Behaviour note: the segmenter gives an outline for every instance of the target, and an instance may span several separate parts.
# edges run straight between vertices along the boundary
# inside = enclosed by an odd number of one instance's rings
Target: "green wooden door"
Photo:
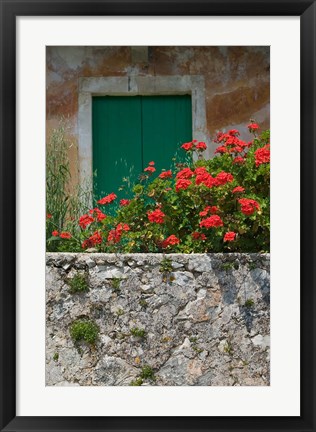
[[[121,198],[128,197],[126,191],[117,191],[121,185],[126,183],[122,182],[123,177],[130,178],[132,182],[136,181],[138,176],[150,161],[155,161],[155,165],[158,175],[164,167],[165,170],[170,168],[172,158],[178,150],[181,143],[192,140],[192,130],[191,99],[189,95],[175,96],[111,96],[93,97],[92,111],[93,145],[94,192],[97,199],[109,193],[114,192]]]
[[[143,141],[143,155],[144,167],[146,167],[149,161],[154,160],[158,175],[162,169],[170,169],[172,160],[178,150],[183,155],[185,153],[180,149],[180,145],[185,142],[192,140],[192,120],[191,97],[188,95],[175,96],[150,96],[142,98],[142,119]]]

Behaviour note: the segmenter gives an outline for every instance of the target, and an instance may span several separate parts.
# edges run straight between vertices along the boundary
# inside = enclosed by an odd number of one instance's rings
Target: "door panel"
[[[122,197],[123,192],[118,194],[118,189],[122,184],[123,177],[136,177],[142,170],[142,152],[141,129],[141,98],[138,96],[132,97],[119,97],[105,96],[103,97],[93,97],[92,110],[93,123],[92,127],[93,133],[93,171],[97,173],[94,182],[94,192],[97,199],[109,193],[113,192]]]
[[[180,155],[184,152],[180,148],[181,143],[192,140],[192,119],[191,98],[189,95],[173,96],[144,96],[142,99],[142,117],[143,139],[143,158],[145,166],[151,160],[155,161],[155,165],[158,174],[164,169],[170,169],[172,160],[178,150]]]

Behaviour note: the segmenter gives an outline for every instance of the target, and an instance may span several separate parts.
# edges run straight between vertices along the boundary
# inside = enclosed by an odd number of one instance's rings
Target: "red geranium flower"
[[[112,193],[104,197],[98,201],[96,202],[99,204],[103,205],[108,204],[114,201],[117,197],[114,193]]]
[[[231,231],[229,232],[227,232],[224,237],[224,242],[230,241],[234,241],[236,236],[236,233]]]
[[[195,240],[199,239],[200,235],[200,233],[198,232],[193,232],[192,235],[193,239],[197,239]]]
[[[206,150],[207,148],[207,146],[205,142],[200,142],[196,145],[196,149],[202,151]]]
[[[87,226],[94,222],[94,218],[91,216],[87,214],[83,214],[79,219],[79,224],[82,229],[86,229]]]
[[[69,239],[71,238],[71,234],[68,232],[61,232],[60,234],[60,238],[65,239]]]
[[[101,244],[102,242],[102,236],[100,232],[99,231],[95,231],[97,232],[94,232],[92,236],[91,236],[86,240],[82,243],[82,248],[86,248],[95,246],[97,244]]]
[[[156,170],[153,166],[149,166],[144,169],[145,172],[149,172],[152,173],[156,171]]]
[[[102,242],[102,236],[100,232],[98,231],[97,231],[89,238],[90,242],[94,245],[103,243]]]
[[[228,134],[233,136],[237,136],[241,134],[240,133],[237,129],[233,129],[229,130]]]
[[[227,153],[228,151],[226,147],[224,146],[220,146],[216,148],[215,153],[215,154],[220,153]]]
[[[206,238],[205,234],[197,232],[193,232],[192,235],[193,239],[195,240],[199,240],[203,241],[207,239],[207,236]]]
[[[106,218],[106,216],[100,209],[96,208],[89,210],[89,213],[93,215],[96,219],[96,220],[100,222]]]
[[[156,164],[154,163],[156,162],[152,161],[148,163],[149,166],[153,166]]]
[[[169,237],[165,239],[162,243],[162,247],[165,248],[167,248],[169,246],[175,245],[180,243],[180,240],[174,235],[170,235]]]
[[[250,132],[257,131],[259,129],[259,125],[255,123],[250,123],[248,126],[248,128]]]
[[[241,204],[241,211],[246,215],[252,215],[255,211],[260,210],[260,208],[259,204],[255,200],[246,198],[242,198],[237,201]]]
[[[237,146],[230,148],[229,152],[232,153],[241,153],[243,150],[244,149],[240,146]]]
[[[263,147],[256,150],[255,153],[255,159],[256,167],[264,163],[269,163],[270,161],[270,146],[268,143],[267,145]]]
[[[122,234],[123,231],[129,231],[130,229],[129,225],[125,223],[119,223],[116,228],[116,231],[121,234]]]
[[[237,145],[239,142],[238,138],[234,136],[228,136],[225,140],[225,146]]]
[[[216,137],[214,141],[217,142],[221,142],[227,140],[230,136],[229,134],[221,132],[218,132]]]
[[[218,186],[224,185],[229,182],[232,182],[234,178],[233,178],[232,174],[221,171],[216,177],[215,180],[215,185]]]
[[[168,178],[172,178],[172,171],[170,170],[166,171],[163,171],[159,176],[159,178],[163,179]]]
[[[216,180],[208,173],[204,167],[200,167],[202,168],[197,168],[195,171],[197,175],[196,178],[195,183],[196,181],[196,185],[203,184],[207,187],[211,188],[216,184]]]
[[[48,213],[47,212],[46,218],[48,219],[52,218],[52,215]]]
[[[241,193],[245,191],[245,189],[243,187],[239,186],[235,187],[232,191],[232,193]]]
[[[121,237],[122,236],[118,234],[115,229],[111,229],[113,230],[110,230],[107,238],[108,242],[118,243],[120,241]]]
[[[192,142],[186,142],[188,143],[184,143],[181,147],[182,148],[186,151],[188,151],[192,149],[194,145],[194,143]]]
[[[120,206],[125,206],[129,205],[130,201],[131,200],[125,199],[121,199],[120,202]]]
[[[202,211],[198,214],[202,217],[203,217],[207,216],[211,208],[210,206],[206,206],[203,211]]]
[[[157,209],[151,212],[148,212],[148,218],[150,222],[155,223],[161,224],[164,223],[165,214],[159,209]]]
[[[213,215],[205,219],[200,222],[200,227],[210,228],[213,227],[218,227],[223,226],[223,222],[221,218],[217,215]]]
[[[233,164],[243,164],[245,161],[243,157],[239,156],[235,157],[233,160]]]
[[[194,172],[196,175],[200,175],[209,174],[204,166],[200,167],[197,167]]]
[[[177,193],[180,189],[186,189],[191,185],[191,181],[189,180],[183,179],[179,179],[176,183],[176,189]]]
[[[202,211],[198,214],[203,217],[207,216],[209,213],[212,214],[216,214],[218,211],[219,210],[217,206],[206,206],[203,211]]]
[[[177,179],[188,179],[193,177],[194,176],[194,172],[189,168],[184,168],[184,169],[178,172],[176,176]]]
[[[59,236],[59,232],[56,230],[55,229],[52,233],[52,236],[56,237]]]
[[[129,231],[130,229],[129,225],[124,223],[119,223],[115,229],[110,230],[107,240],[110,242],[117,243],[121,240],[121,237],[123,233],[123,231]]]

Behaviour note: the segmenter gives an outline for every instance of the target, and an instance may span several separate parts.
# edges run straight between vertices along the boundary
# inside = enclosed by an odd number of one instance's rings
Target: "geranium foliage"
[[[121,252],[125,253],[138,252],[167,252],[190,253],[215,252],[269,252],[270,232],[270,148],[269,130],[259,134],[259,126],[252,122],[248,127],[254,138],[249,142],[242,141],[238,129],[218,133],[215,139],[217,146],[214,157],[206,160],[203,156],[207,147],[205,143],[194,140],[181,146],[185,158],[160,172],[155,171],[155,161],[150,161],[132,189],[132,195],[118,201],[115,191],[99,200],[94,208],[89,210],[65,233],[54,231],[48,241],[48,250],[53,250]],[[115,212],[109,210],[111,206],[115,208]]]

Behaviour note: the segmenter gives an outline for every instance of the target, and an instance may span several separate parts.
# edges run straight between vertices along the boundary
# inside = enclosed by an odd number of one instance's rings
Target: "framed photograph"
[[[2,431],[45,430],[173,430],[190,429],[315,431],[315,315],[314,276],[315,28],[316,8],[314,2],[191,2],[38,2],[1,0],[1,312],[0,425]]]

